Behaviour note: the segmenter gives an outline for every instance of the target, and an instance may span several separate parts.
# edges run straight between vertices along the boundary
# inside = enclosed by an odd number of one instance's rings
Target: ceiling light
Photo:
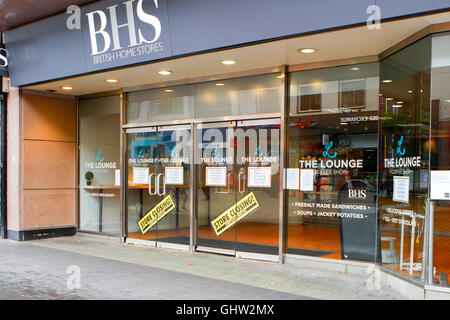
[[[393,81],[394,80],[387,79],[382,81],[384,83],[392,83]]]
[[[169,93],[171,93],[175,91],[172,89],[165,89],[164,92]]]
[[[358,67],[353,67],[351,68],[350,69],[350,70],[354,71],[358,71],[361,69]]]
[[[283,74],[279,75],[278,74],[277,78],[281,79],[285,78],[285,75]]]
[[[225,86],[225,84],[223,83],[217,83],[214,85],[219,86]]]
[[[408,93],[411,93],[409,94],[413,93],[413,90],[409,90]]]
[[[227,65],[232,65],[236,63],[236,61],[232,60],[224,60],[223,59],[222,64]]]
[[[106,82],[113,83],[115,83],[119,81],[115,79],[114,79],[106,79]]]
[[[401,101],[397,101],[397,104],[403,104],[405,102]]]
[[[390,101],[394,99],[392,98],[386,98],[386,100]]]
[[[391,106],[394,108],[399,108],[403,107],[403,106],[399,104],[395,104]]]
[[[172,73],[172,71],[166,70],[161,70],[157,72],[161,75],[171,75]]]
[[[297,51],[301,52],[299,53],[310,54],[316,52],[316,49],[310,48],[304,48]]]
[[[65,90],[71,90],[74,89],[70,86],[63,86],[62,89]]]

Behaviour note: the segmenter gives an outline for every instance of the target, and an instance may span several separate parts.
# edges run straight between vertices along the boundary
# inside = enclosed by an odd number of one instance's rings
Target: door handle
[[[241,194],[246,192],[245,185],[245,172],[242,172],[242,170],[239,174],[238,179],[239,189],[239,193],[241,193]],[[243,182],[242,187],[241,189],[241,181]],[[244,179],[241,179],[241,177],[244,177]]]
[[[164,179],[164,175],[165,174],[161,173],[157,175],[156,182],[157,186],[156,187],[156,191],[159,196],[161,196],[165,195],[166,191],[166,187]],[[163,179],[162,183],[163,185],[163,191],[161,194],[160,190],[160,186],[161,176]]]
[[[231,192],[231,178],[233,174],[232,172],[231,172],[227,174],[227,191],[217,191],[216,189],[215,193],[218,194],[230,194]]]
[[[148,177],[149,193],[149,194],[153,196],[153,195],[157,195],[156,194],[156,185],[154,189],[155,189],[154,193],[153,191],[152,193],[152,176],[153,176],[157,175],[155,173],[151,173]]]

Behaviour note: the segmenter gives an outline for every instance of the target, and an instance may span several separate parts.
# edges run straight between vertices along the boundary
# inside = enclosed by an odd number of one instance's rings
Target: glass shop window
[[[450,270],[450,50],[450,33],[435,35],[432,40],[431,99],[431,113],[430,169],[433,175],[433,179],[430,188],[430,198],[435,202],[433,231],[434,235],[433,258],[434,279],[432,284],[447,287],[449,286]],[[436,186],[435,177],[438,183]]]
[[[288,159],[286,187],[288,191],[288,230],[287,235],[288,253],[334,259],[345,259],[367,261],[376,261],[377,234],[377,211],[376,204],[378,135],[379,63],[357,65],[297,72],[290,74],[290,112],[288,122]],[[317,102],[306,115],[296,102],[304,95],[309,96],[310,101]]]
[[[322,103],[321,87],[320,84],[305,84],[299,86],[298,104],[297,113],[316,111],[320,111]]]
[[[359,79],[357,80],[347,80],[339,82],[341,86],[340,91],[340,108],[344,109],[347,108],[363,109],[365,107],[366,79]]]
[[[430,84],[431,42],[429,36],[405,48],[383,60],[380,69],[380,151],[379,174],[379,208],[381,239],[381,264],[387,268],[421,282],[425,281],[426,252],[424,242],[426,211],[428,196],[429,162],[430,146],[429,140],[430,132]]]
[[[182,85],[180,86],[158,88],[132,92],[127,94],[127,107],[126,118],[128,123],[135,123],[184,119],[189,119],[193,118],[195,93],[193,85]]]
[[[79,230],[108,233],[118,235],[121,229],[120,212],[120,97],[116,95],[106,97],[83,100],[79,100],[79,142],[80,150],[79,155],[80,159],[79,166],[80,197],[79,210]]]

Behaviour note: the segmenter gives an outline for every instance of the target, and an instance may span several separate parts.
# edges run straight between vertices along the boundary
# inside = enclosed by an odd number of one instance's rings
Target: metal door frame
[[[213,121],[205,123],[196,121],[193,122],[193,130],[195,131],[194,150],[198,151],[198,144],[197,133],[198,128],[217,128],[230,127],[237,128],[254,125],[258,125],[280,124],[279,153],[279,170],[280,178],[279,195],[280,199],[279,206],[279,217],[278,221],[279,227],[279,232],[278,255],[274,255],[248,252],[210,247],[197,246],[197,229],[198,231],[197,221],[194,220],[195,224],[195,240],[193,244],[193,251],[198,252],[205,252],[233,256],[239,258],[270,261],[278,263],[282,263],[283,259],[283,255],[284,245],[282,241],[285,231],[283,227],[284,221],[284,169],[284,149],[282,146],[285,135],[284,134],[284,129],[285,121],[279,114],[271,117],[263,116],[258,117],[254,115],[249,116],[227,117],[220,119],[223,121]],[[195,193],[197,193],[197,183],[194,187]],[[197,196],[194,201],[197,205]],[[195,164],[198,159],[194,158]],[[198,155],[196,151],[194,155]]]
[[[122,181],[121,185],[123,189],[123,197],[122,197],[124,205],[122,206],[123,214],[123,223],[124,227],[123,232],[123,236],[124,242],[134,244],[145,245],[153,247],[157,247],[181,250],[186,251],[193,252],[192,246],[193,222],[193,193],[194,188],[193,181],[193,168],[194,170],[193,159],[194,146],[193,139],[194,124],[189,122],[181,123],[178,121],[175,123],[164,123],[164,125],[157,123],[151,125],[140,127],[123,128],[123,136],[122,140],[123,142],[122,155],[123,159],[121,169],[123,173],[121,176]],[[127,135],[134,133],[157,132],[162,132],[172,130],[176,130],[179,129],[187,129],[191,131],[191,135],[190,140],[191,144],[190,161],[190,181],[189,185],[190,191],[190,228],[189,245],[166,243],[158,241],[137,239],[128,237],[128,208],[127,203],[128,173],[128,163],[127,154],[128,148],[127,139]]]

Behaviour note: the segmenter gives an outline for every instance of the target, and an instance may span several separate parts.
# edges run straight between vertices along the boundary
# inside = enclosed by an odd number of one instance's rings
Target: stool
[[[395,237],[381,237],[381,241],[389,241],[389,249],[382,249],[382,263],[385,264],[395,264],[399,263],[398,253],[397,252],[394,248],[394,243],[396,239]]]

